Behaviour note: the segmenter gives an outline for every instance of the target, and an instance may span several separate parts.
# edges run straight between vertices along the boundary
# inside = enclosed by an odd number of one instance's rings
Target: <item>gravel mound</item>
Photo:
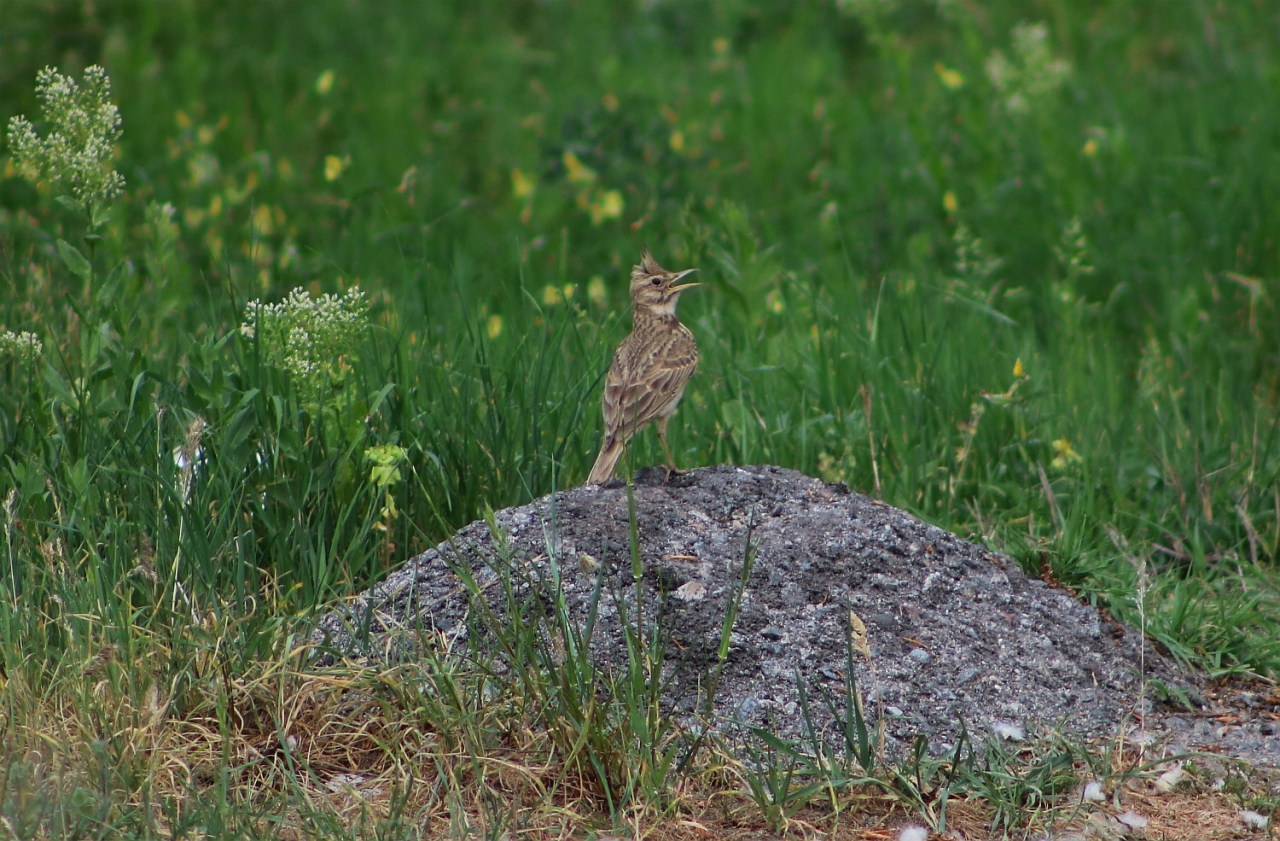
[[[1055,587],[1024,574],[1014,562],[856,492],[776,467],[716,467],[690,471],[663,485],[660,470],[641,473],[634,491],[644,581],[642,613],[648,635],[658,626],[669,638],[665,695],[678,719],[692,723],[716,662],[728,603],[741,591],[731,644],[715,700],[716,726],[730,733],[743,725],[762,726],[791,737],[805,730],[797,684],[805,685],[811,714],[828,739],[835,737],[834,721],[822,698],[844,708],[851,613],[865,625],[870,658],[855,653],[854,677],[870,717],[884,716],[887,747],[897,754],[922,733],[934,754],[953,748],[963,723],[976,741],[1061,730],[1086,739],[1126,732],[1139,712],[1149,733],[1170,718],[1167,732],[1180,746],[1205,747],[1279,765],[1280,744],[1265,732],[1219,733],[1202,712],[1179,714],[1153,703],[1152,680],[1202,704],[1203,683],[1157,651],[1138,634]],[[464,641],[478,626],[468,620],[468,598],[454,569],[468,569],[493,609],[501,615],[512,596],[524,611],[551,604],[558,575],[567,612],[584,628],[599,575],[602,594],[591,645],[596,663],[620,673],[626,661],[621,616],[636,617],[626,488],[581,487],[494,514],[495,526],[478,521],[411,561],[343,610],[322,618],[314,639],[340,651],[384,658],[411,656],[424,628]],[[751,566],[743,589],[743,562],[750,556]]]

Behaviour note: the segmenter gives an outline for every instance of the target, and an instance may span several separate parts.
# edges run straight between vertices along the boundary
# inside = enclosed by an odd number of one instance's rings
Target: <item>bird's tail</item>
[[[587,484],[600,485],[605,485],[613,478],[617,463],[623,452],[624,448],[623,441],[615,437],[609,437],[605,442],[591,471],[587,480]]]

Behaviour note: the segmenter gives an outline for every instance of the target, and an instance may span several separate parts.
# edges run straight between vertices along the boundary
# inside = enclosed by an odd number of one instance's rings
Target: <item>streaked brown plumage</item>
[[[677,283],[694,270],[671,272],[660,267],[646,249],[640,263],[632,269],[630,287],[633,321],[632,331],[621,344],[615,354],[607,376],[602,400],[605,434],[600,453],[587,480],[588,484],[605,485],[611,480],[627,442],[648,423],[656,420],[658,433],[668,462],[668,477],[678,471],[666,440],[667,424],[697,366],[698,353],[693,334],[676,318],[675,309],[680,293],[698,283]]]

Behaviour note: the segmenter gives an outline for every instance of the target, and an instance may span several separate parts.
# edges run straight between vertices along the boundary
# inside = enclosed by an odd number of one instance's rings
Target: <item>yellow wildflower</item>
[[[271,207],[266,205],[259,205],[254,211],[252,217],[252,227],[256,235],[261,236],[269,236],[273,234],[275,229],[275,220]]]
[[[1098,148],[1098,144],[1095,138],[1089,138],[1084,145],[1081,152],[1087,157],[1093,158],[1097,154]]]
[[[496,314],[489,316],[486,325],[486,331],[488,336],[491,340],[497,338],[501,335],[503,328],[503,320],[500,315]]]
[[[315,89],[318,94],[322,96],[327,95],[332,89],[335,79],[335,74],[333,70],[329,69],[322,72],[318,77],[315,83]]]
[[[524,199],[529,198],[533,194],[535,186],[535,182],[531,177],[527,176],[518,168],[514,168],[511,175],[512,183],[512,189],[514,197],[518,199]]]
[[[600,225],[604,220],[620,218],[625,203],[621,194],[618,190],[608,190],[601,193],[592,201],[589,210],[594,225]]]
[[[544,286],[542,297],[542,301],[545,306],[553,306],[558,305],[564,302],[564,298],[562,290],[558,287],[551,285]]]
[[[958,202],[955,193],[952,191],[948,191],[944,194],[943,201],[943,205],[948,214],[954,214],[958,208]]]
[[[330,155],[325,157],[324,166],[324,176],[326,180],[331,182],[336,180],[342,175],[344,170],[349,163],[349,158],[340,158],[334,155]]]
[[[1068,439],[1064,438],[1060,438],[1051,442],[1051,447],[1057,455],[1051,460],[1051,467],[1057,470],[1065,469],[1069,463],[1082,461],[1081,457],[1072,447]]]
[[[568,181],[572,183],[580,183],[589,184],[594,182],[597,174],[591,169],[582,163],[572,151],[566,151],[561,158],[566,169]]]
[[[1019,357],[1015,362],[1013,370],[1013,376],[1019,379],[1024,378],[1026,375],[1024,366],[1022,361]]]
[[[955,90],[963,86],[965,82],[965,78],[959,71],[945,66],[940,62],[935,62],[935,71],[944,86],[952,90]]]
[[[683,132],[678,129],[671,132],[669,143],[671,150],[678,154],[683,152],[685,147],[685,138]]]
[[[605,285],[602,277],[596,275],[589,280],[587,292],[589,300],[594,304],[599,305],[606,303],[607,297]]]

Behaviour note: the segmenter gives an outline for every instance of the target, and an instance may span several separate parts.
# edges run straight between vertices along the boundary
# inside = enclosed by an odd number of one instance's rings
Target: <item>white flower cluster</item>
[[[1064,228],[1058,244],[1054,250],[1059,262],[1066,270],[1069,277],[1077,277],[1094,273],[1094,268],[1089,261],[1089,245],[1079,217],[1073,217]]]
[[[115,144],[121,134],[121,119],[117,106],[110,101],[110,82],[105,70],[97,65],[86,68],[83,87],[51,66],[41,70],[37,77],[37,96],[41,102],[49,129],[47,136],[42,139],[25,116],[12,117],[9,127],[9,140],[17,168],[25,176],[33,180],[48,178],[68,190],[76,200],[87,207],[111,201],[124,189],[124,177],[112,165]]]
[[[355,354],[357,337],[367,323],[367,301],[360,287],[353,287],[343,295],[327,294],[314,299],[305,289],[294,288],[285,300],[275,304],[264,304],[258,299],[247,304],[244,321],[240,329],[242,336],[258,342],[265,357],[273,364],[287,371],[307,385],[318,386],[327,378],[339,374],[338,363],[342,356]]]
[[[10,356],[20,362],[29,362],[38,358],[42,352],[43,348],[42,342],[34,333],[28,332],[17,333],[10,331],[2,331],[0,335],[0,356]]]
[[[974,236],[965,225],[959,224],[953,236],[956,252],[955,270],[960,279],[980,285],[986,285],[999,269],[1002,263],[1002,259],[988,254],[984,247],[981,239]]]
[[[1028,113],[1036,103],[1061,87],[1069,76],[1070,68],[1065,60],[1055,58],[1049,46],[1047,28],[1043,22],[1017,24],[1012,31],[1012,59],[997,50],[988,59],[985,66],[986,74],[1001,96],[1004,107],[1012,114],[1018,115]]]

